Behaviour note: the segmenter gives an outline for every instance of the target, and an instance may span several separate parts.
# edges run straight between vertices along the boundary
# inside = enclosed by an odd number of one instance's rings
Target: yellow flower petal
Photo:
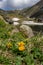
[[[22,45],[20,48],[19,46],[19,51],[24,51],[25,49],[24,45],[23,47]]]
[[[24,46],[26,44],[23,42],[18,43],[19,46]]]
[[[11,48],[12,46],[12,44],[10,42],[6,44],[7,48]]]
[[[11,34],[10,30],[8,33],[9,34]]]

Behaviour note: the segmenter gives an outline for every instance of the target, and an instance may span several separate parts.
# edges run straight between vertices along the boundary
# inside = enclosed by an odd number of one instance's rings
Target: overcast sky
[[[0,0],[0,8],[3,9],[10,9],[8,10],[13,9],[21,9],[27,7],[29,7],[35,4],[39,1],[41,0]]]

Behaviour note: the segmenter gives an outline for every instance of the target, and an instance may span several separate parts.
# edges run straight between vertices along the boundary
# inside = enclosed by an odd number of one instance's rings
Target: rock
[[[20,28],[21,33],[22,32],[29,38],[33,37],[34,35],[32,30],[31,27],[30,27],[26,25],[21,25]]]

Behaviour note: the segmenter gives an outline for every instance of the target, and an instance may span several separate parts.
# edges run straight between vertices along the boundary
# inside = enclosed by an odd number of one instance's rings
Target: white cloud
[[[0,8],[5,8],[7,4],[7,0],[4,0],[0,1]]]
[[[40,0],[3,0],[1,1],[0,2],[0,8],[4,8],[2,9],[7,8],[12,8],[16,9],[16,8],[20,9],[23,8],[34,5],[34,4],[38,2]]]

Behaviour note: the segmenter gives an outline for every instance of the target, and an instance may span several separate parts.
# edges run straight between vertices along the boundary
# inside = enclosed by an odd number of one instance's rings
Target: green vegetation
[[[13,25],[7,24],[2,20],[0,20],[0,65],[43,65],[43,35],[41,36],[42,35],[33,36],[35,37],[31,38],[30,39],[25,37],[25,35],[22,35],[24,34],[20,32],[11,34],[13,29],[15,28]]]

